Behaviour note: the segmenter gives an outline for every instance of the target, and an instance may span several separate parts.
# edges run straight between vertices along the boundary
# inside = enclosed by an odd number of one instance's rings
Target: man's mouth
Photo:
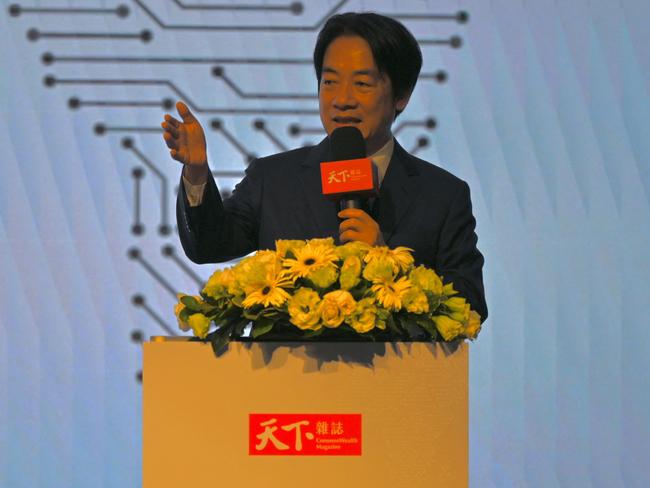
[[[335,123],[340,124],[357,124],[361,122],[361,119],[353,117],[344,117],[340,116],[338,117],[334,117],[333,119]]]

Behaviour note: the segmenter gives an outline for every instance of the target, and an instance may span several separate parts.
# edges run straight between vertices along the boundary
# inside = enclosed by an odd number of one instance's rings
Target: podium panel
[[[144,488],[212,487],[333,487],[468,487],[468,344],[462,344],[453,352],[429,343],[232,343],[223,355],[216,359],[209,344],[185,341],[154,341],[144,343],[143,394],[143,484]],[[251,455],[248,450],[260,439],[249,434],[250,418],[281,418],[285,414],[313,419],[320,415],[350,414],[361,421],[360,455],[307,455],[301,454]],[[294,434],[308,435],[311,425]]]

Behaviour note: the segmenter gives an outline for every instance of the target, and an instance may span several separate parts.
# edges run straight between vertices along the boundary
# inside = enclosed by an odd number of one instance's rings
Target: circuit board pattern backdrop
[[[425,65],[409,105],[393,126],[396,137],[407,150],[452,172],[470,183],[480,247],[486,257],[485,279],[490,316],[479,341],[471,348],[471,486],[648,486],[650,477],[643,461],[650,455],[650,359],[650,333],[643,315],[650,305],[650,166],[648,86],[650,40],[642,19],[650,18],[647,2],[456,1],[122,0],[4,2],[0,18],[0,145],[3,149],[0,227],[0,270],[4,279],[0,302],[0,487],[140,486],[141,341],[148,336],[179,334],[172,311],[177,292],[197,291],[215,267],[190,263],[180,249],[173,210],[181,170],[164,145],[159,122],[178,100],[184,100],[206,128],[210,165],[221,189],[228,195],[252,158],[319,142],[325,135],[319,120],[312,52],[317,32],[332,13],[370,9],[404,21],[421,44]],[[190,453],[179,453],[179,469],[192,469]]]

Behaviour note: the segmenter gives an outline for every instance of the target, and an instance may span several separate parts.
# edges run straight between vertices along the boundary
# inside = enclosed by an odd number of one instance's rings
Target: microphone
[[[343,126],[334,130],[330,136],[330,144],[332,161],[322,162],[320,166],[321,174],[322,192],[325,197],[339,202],[339,211],[348,208],[364,208],[366,198],[378,195],[378,178],[377,169],[366,155],[366,148],[364,139],[359,129],[352,126]]]

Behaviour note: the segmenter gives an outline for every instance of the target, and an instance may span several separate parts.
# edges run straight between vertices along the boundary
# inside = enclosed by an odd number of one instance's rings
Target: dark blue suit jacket
[[[308,239],[318,237],[338,237],[337,204],[322,197],[319,163],[330,160],[329,141],[326,137],[318,146],[302,148],[254,160],[246,170],[246,176],[235,188],[230,198],[222,200],[213,178],[209,178],[201,206],[190,207],[181,181],[177,204],[177,220],[182,245],[188,257],[196,263],[225,262],[259,249],[274,249],[275,239]],[[396,141],[392,158],[382,183],[379,196],[373,208],[373,215],[380,226],[386,243],[389,247],[404,246],[414,249],[415,264],[424,264],[436,270],[446,282],[453,282],[456,289],[465,297],[484,320],[487,316],[482,275],[483,257],[476,247],[475,220],[472,213],[469,187],[466,183],[443,169],[410,155]]]

